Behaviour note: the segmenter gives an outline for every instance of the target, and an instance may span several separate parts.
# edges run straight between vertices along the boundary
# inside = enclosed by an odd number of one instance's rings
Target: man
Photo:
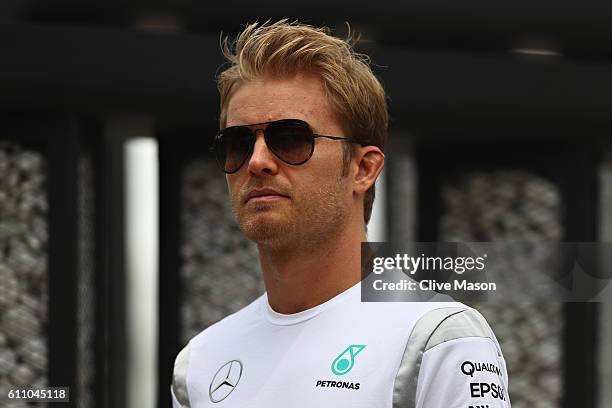
[[[231,65],[217,78],[221,97],[220,132],[216,135],[213,148],[219,165],[226,174],[233,210],[242,232],[258,246],[266,293],[248,306],[199,333],[176,357],[172,394],[174,407],[443,407],[509,407],[505,363],[495,337],[483,318],[474,310],[456,302],[364,303],[360,301],[361,260],[360,245],[365,239],[374,196],[374,184],[384,165],[384,148],[388,118],[385,93],[363,57],[355,53],[347,42],[330,36],[326,30],[282,21],[272,24],[251,24],[240,34],[232,48],[225,41],[224,52]]]

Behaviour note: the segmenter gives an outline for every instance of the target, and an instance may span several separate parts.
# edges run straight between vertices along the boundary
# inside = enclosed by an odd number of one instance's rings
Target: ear
[[[380,148],[373,146],[364,146],[359,148],[357,153],[354,157],[357,165],[357,171],[354,180],[354,193],[363,194],[373,185],[383,168],[385,157]]]

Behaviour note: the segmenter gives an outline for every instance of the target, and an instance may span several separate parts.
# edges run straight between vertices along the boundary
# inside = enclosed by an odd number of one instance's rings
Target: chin
[[[289,222],[273,219],[278,217],[270,217],[266,215],[260,214],[247,220],[242,220],[239,224],[240,228],[247,238],[259,244],[268,244],[286,242],[292,229]]]

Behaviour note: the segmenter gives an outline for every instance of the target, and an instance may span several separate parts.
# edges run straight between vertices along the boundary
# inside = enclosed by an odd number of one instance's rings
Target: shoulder
[[[432,333],[425,347],[418,376],[417,397],[417,406],[426,407],[451,406],[451,404],[462,405],[472,405],[486,403],[491,407],[509,407],[508,378],[505,360],[498,342],[492,330],[482,315],[474,309],[468,308],[445,319]],[[436,391],[440,389],[448,390],[448,394],[444,395]]]
[[[506,406],[508,381],[505,362],[498,342],[491,328],[483,316],[476,310],[460,303],[454,303],[430,310],[423,314],[414,326],[408,340],[396,379],[394,390],[394,401],[415,401],[417,406],[449,406],[459,401],[473,403],[481,390],[472,390],[472,384],[483,384],[483,391],[489,391],[488,397],[495,396],[500,404],[490,406]],[[481,371],[475,376],[469,367],[484,367],[490,369]],[[445,389],[449,392],[439,393],[439,389]]]
[[[179,353],[176,357],[173,372],[171,391],[172,393],[174,408],[187,408],[190,406],[186,382],[186,377],[190,352],[190,344],[188,343]],[[176,404],[180,404],[177,407]]]
[[[414,336],[422,335],[427,336],[427,341],[425,345],[424,351],[429,350],[436,346],[449,341],[462,338],[487,338],[494,342],[499,350],[499,346],[491,328],[486,320],[477,310],[458,303],[456,306],[437,309],[432,310],[423,316],[419,321],[413,332]]]
[[[253,302],[237,312],[228,316],[205,329],[191,339],[188,343],[176,356],[174,365],[171,390],[175,408],[188,408],[190,407],[187,383],[187,374],[189,370],[191,357],[194,351],[208,344],[224,341],[226,333],[230,332],[244,324],[244,322],[257,317],[259,303],[263,297],[260,297]]]
[[[224,337],[229,332],[241,327],[246,322],[261,318],[260,317],[260,307],[263,296],[262,295],[249,304],[236,312],[227,316],[203,330],[192,338],[190,342],[195,349],[201,343],[213,341],[223,341]]]

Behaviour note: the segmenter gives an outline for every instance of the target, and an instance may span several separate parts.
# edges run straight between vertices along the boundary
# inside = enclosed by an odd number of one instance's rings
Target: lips
[[[287,198],[288,196],[281,193],[273,189],[267,188],[259,188],[255,189],[252,189],[247,195],[245,201],[245,203],[252,199],[260,197],[271,197],[269,198],[278,197],[282,197]]]

